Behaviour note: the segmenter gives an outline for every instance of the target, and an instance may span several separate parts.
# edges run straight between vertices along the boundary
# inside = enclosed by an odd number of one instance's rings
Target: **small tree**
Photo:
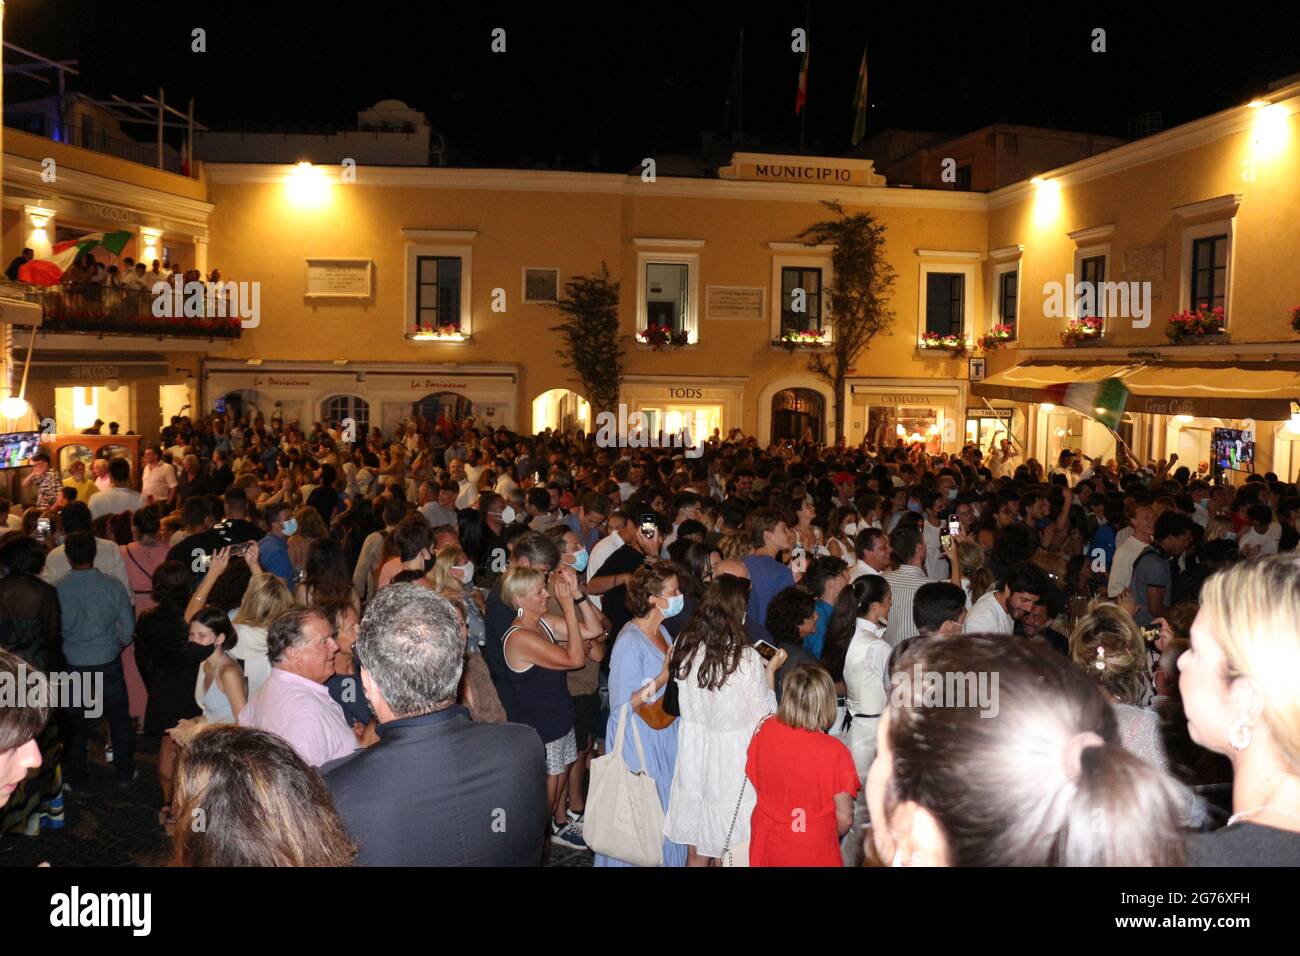
[[[834,274],[829,294],[833,339],[828,349],[809,356],[808,370],[828,383],[833,389],[837,440],[845,435],[844,386],[850,371],[875,336],[892,325],[896,315],[887,305],[895,278],[895,271],[885,258],[884,227],[868,213],[846,214],[838,202],[823,202],[838,218],[814,223],[799,235],[809,245],[833,244],[832,262]]]
[[[606,264],[602,261],[600,273],[570,278],[565,284],[563,297],[551,305],[562,313],[561,323],[550,328],[564,335],[566,347],[557,351],[565,366],[576,372],[590,401],[597,411],[616,408],[618,401],[623,369],[624,352],[620,344],[618,307],[620,284],[610,280]]]

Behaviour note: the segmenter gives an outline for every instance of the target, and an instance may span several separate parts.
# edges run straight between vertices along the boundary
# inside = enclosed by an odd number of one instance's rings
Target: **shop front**
[[[724,438],[729,429],[742,427],[744,388],[749,377],[719,377],[630,375],[624,378],[620,394],[620,403],[626,405],[628,416],[640,412],[644,417],[648,434],[676,434],[685,428],[692,437],[708,438],[717,430]]]
[[[961,414],[966,405],[964,384],[938,385],[931,380],[850,380],[849,425],[848,440],[851,445],[866,441],[876,446],[889,445],[900,439],[906,443],[923,442],[927,451],[933,454],[959,451],[964,440]]]
[[[53,418],[57,434],[77,434],[93,426],[97,420],[105,423],[101,433],[108,436],[110,423],[118,423],[118,434],[156,435],[162,426],[164,412],[162,392],[165,388],[186,390],[186,370],[172,365],[164,355],[145,353],[110,353],[80,357],[64,352],[36,350],[33,355],[29,374],[28,397],[41,418]]]
[[[264,363],[253,367],[244,362],[211,362],[205,364],[203,378],[203,405],[205,412],[219,412],[235,417],[298,422],[306,428],[316,421],[354,419],[359,436],[378,426],[387,434],[400,422],[418,414],[430,419],[473,417],[482,427],[518,429],[518,369],[514,366],[489,366],[431,370],[412,365],[309,363]]]

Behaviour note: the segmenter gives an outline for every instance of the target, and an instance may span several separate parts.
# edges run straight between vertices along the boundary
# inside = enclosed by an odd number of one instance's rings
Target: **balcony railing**
[[[85,131],[76,124],[55,125],[47,114],[10,109],[3,113],[5,126],[58,142],[110,155],[142,165],[159,168],[157,142],[143,143],[110,136],[101,130]],[[183,175],[180,158],[175,149],[164,148],[162,167],[165,171]]]
[[[26,298],[40,304],[42,309],[42,331],[56,333],[144,336],[159,338],[173,337],[219,339],[233,339],[241,336],[241,321],[235,308],[228,302],[223,305],[211,294],[191,299],[165,292],[160,299],[149,290],[133,290],[88,284],[45,287],[30,287]]]

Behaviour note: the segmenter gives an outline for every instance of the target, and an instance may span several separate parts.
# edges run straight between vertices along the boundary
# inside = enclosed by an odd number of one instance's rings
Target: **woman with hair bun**
[[[1300,669],[1300,554],[1284,553],[1232,566],[1211,576],[1203,587],[1201,608],[1191,628],[1191,648],[1179,658],[1180,688],[1191,738],[1201,746],[1228,757],[1233,766],[1233,813],[1224,829],[1190,838],[1189,863],[1204,866],[1300,866],[1300,693],[1296,690]]]
[[[1127,751],[1120,742],[1114,709],[1085,676],[1054,653],[1011,636],[966,635],[960,640],[927,637],[907,646],[894,671],[899,682],[879,723],[877,753],[866,784],[874,848],[880,860],[892,866],[1174,866],[1184,861],[1183,839],[1178,824],[1180,793],[1171,778]],[[969,687],[971,680],[993,681],[990,695],[969,693],[933,704],[934,678],[945,687]]]
[[[1115,604],[1097,602],[1075,625],[1070,638],[1070,654],[1074,663],[1096,682],[1114,703],[1122,741],[1125,747],[1148,763],[1161,769],[1167,769],[1167,761],[1160,733],[1158,715],[1154,710],[1141,706],[1140,701],[1154,697],[1153,682],[1144,638],[1130,614]]]

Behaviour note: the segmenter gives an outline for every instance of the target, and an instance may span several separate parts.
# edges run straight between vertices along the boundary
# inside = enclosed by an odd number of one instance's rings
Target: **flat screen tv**
[[[29,466],[31,457],[39,450],[40,432],[0,433],[0,469],[9,469]]]
[[[1212,453],[1217,471],[1253,471],[1255,451],[1254,431],[1224,428],[1215,428],[1212,432]]]

